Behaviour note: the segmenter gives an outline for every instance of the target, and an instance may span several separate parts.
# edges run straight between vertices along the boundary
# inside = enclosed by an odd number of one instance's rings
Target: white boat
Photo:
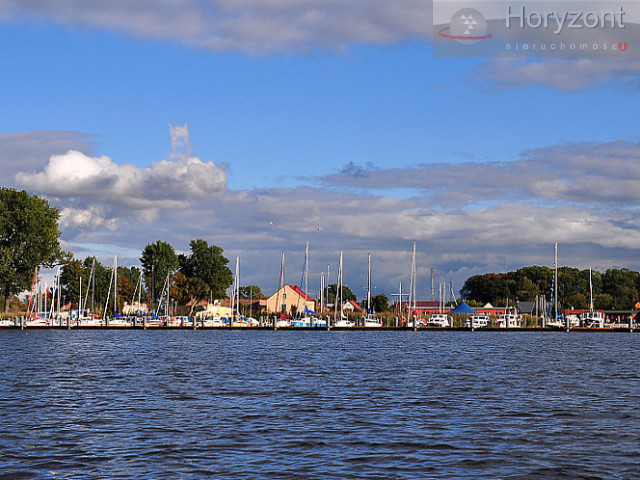
[[[289,319],[283,318],[282,318],[275,321],[275,327],[278,328],[284,328],[291,327],[291,323]]]
[[[324,319],[320,317],[316,318],[315,316],[313,319],[313,327],[320,328],[326,328],[327,326],[327,321]]]
[[[605,322],[604,313],[601,311],[592,310],[590,311],[586,311],[582,313],[581,317],[583,325],[588,328],[604,328]]]
[[[334,327],[342,328],[351,327],[355,327],[354,323],[350,320],[346,318],[342,318],[342,319],[336,321],[334,325]]]
[[[108,318],[107,321],[107,325],[110,327],[130,327],[133,325],[127,317],[118,316],[114,318]]]
[[[427,321],[427,326],[440,327],[449,327],[453,325],[453,317],[449,316],[444,313],[433,313]]]
[[[582,313],[581,317],[582,325],[588,328],[604,328],[605,323],[604,312],[600,311],[594,310],[593,297],[592,274],[591,268],[589,269],[590,283],[590,301],[589,310]]]
[[[465,326],[469,328],[481,328],[490,326],[491,322],[489,315],[481,314],[474,314],[469,317],[466,321]]]
[[[50,327],[54,324],[50,318],[46,318],[39,316],[35,316],[30,318],[30,319],[26,321],[25,326],[30,327]]]
[[[343,294],[343,253],[344,252],[340,251],[338,275],[338,279],[336,287],[335,309],[334,314],[335,316],[333,326],[338,328],[353,327],[356,325],[346,317],[343,312],[344,303]],[[340,305],[340,317],[337,319],[338,309],[338,305]]]
[[[0,319],[0,327],[11,327],[15,326],[15,324],[14,320],[9,318],[4,318],[6,319]]]
[[[382,319],[376,317],[372,314],[369,315],[366,315],[368,316],[364,318],[364,327],[371,328],[380,328],[384,325]]]
[[[215,317],[210,317],[203,319],[202,323],[203,327],[225,327],[226,325],[225,321],[219,316],[213,316]]]
[[[521,328],[521,316],[515,313],[511,312],[512,313],[506,312],[508,313],[498,316],[497,321],[497,326],[501,328]]]
[[[295,327],[311,327],[313,324],[314,319],[313,317],[305,316],[306,317],[299,318],[294,320],[293,325]]]
[[[382,319],[376,318],[372,308],[371,301],[371,253],[368,253],[368,262],[367,285],[367,314],[363,322],[364,327],[369,328],[380,328],[384,325]]]

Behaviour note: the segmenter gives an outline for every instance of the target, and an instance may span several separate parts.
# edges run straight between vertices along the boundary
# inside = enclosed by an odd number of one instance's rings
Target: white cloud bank
[[[0,0],[0,18],[6,21],[35,20],[51,21],[64,26],[85,26],[147,38],[172,41],[212,51],[228,51],[239,50],[251,53],[307,51],[316,47],[338,49],[357,43],[389,43],[414,38],[429,38],[432,30],[431,24],[432,6],[430,1],[418,0],[170,0],[55,0]]]
[[[467,78],[471,80],[486,82],[492,87],[498,89],[512,89],[535,86],[547,87],[565,92],[573,92],[610,83],[637,88],[640,84],[640,59],[634,58],[599,58],[593,59],[581,58],[561,58],[541,60],[535,60],[519,58],[499,58],[490,60],[479,67]]]
[[[64,154],[51,156],[48,163],[42,170],[33,173],[19,172],[15,177],[16,183],[20,186],[43,195],[62,205],[62,227],[93,228],[107,226],[112,230],[118,221],[127,220],[133,215],[138,222],[149,223],[158,218],[161,209],[186,209],[195,201],[218,194],[226,188],[227,177],[225,171],[212,162],[174,152],[171,159],[155,162],[149,167],[140,167],[130,164],[117,164],[108,156],[92,157],[79,151],[71,150]],[[189,132],[185,124],[182,131]]]

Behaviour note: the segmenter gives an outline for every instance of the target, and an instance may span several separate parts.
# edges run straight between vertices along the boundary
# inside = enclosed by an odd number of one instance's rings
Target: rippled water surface
[[[640,335],[627,333],[439,332],[151,331],[9,330],[0,332],[0,479],[48,478],[321,479],[391,479],[494,478],[517,479],[581,478],[624,479],[640,478],[640,378],[638,360]]]

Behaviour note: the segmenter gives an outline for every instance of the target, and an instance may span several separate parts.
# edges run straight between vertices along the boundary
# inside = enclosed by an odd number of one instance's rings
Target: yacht
[[[444,327],[448,327],[453,326],[453,318],[450,316],[448,316],[444,313],[433,313],[427,322],[427,326]]]
[[[489,315],[481,314],[474,314],[469,317],[465,322],[465,326],[469,328],[481,328],[490,326],[490,319]]]

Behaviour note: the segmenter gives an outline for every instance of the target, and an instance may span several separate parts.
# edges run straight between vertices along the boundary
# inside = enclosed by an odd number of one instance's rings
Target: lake
[[[311,331],[73,330],[0,330],[0,479],[138,478],[143,479],[461,479],[640,478],[639,335],[631,333],[543,332],[377,331]]]

